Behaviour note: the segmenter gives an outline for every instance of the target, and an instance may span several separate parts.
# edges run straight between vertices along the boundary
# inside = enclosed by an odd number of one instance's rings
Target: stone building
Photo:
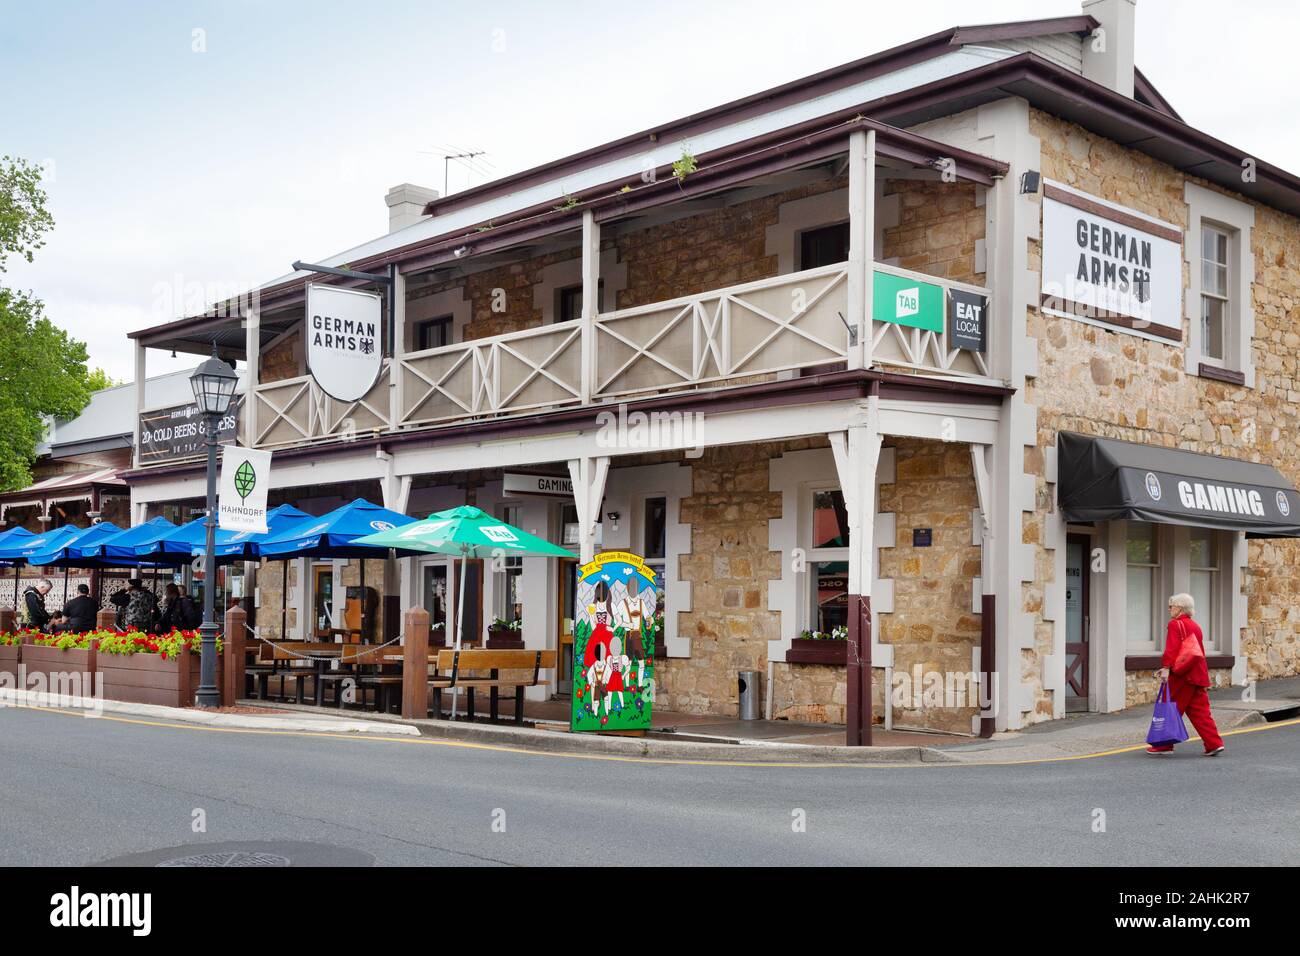
[[[664,623],[657,706],[691,712],[734,713],[739,669],[763,671],[766,716],[845,723],[853,743],[878,725],[974,734],[1150,699],[1168,593],[1194,593],[1220,684],[1300,673],[1296,642],[1298,421],[1300,179],[1187,125],[1136,67],[1133,0],[1090,0],[1076,17],[952,29],[446,198],[408,184],[388,194],[392,230],[323,264],[392,277],[393,305],[373,383],[359,398],[339,401],[308,367],[308,283],[386,290],[382,283],[301,270],[269,282],[247,298],[133,334],[142,378],[148,349],[209,350],[249,363],[242,440],[275,451],[272,498],[318,513],[358,495],[416,516],[467,502],[590,557],[597,549],[634,549],[662,570]],[[569,648],[575,563],[537,557],[471,569],[469,609],[459,623],[446,599],[457,573],[444,558],[374,562],[366,580],[384,582],[386,633],[396,629],[396,608],[423,603],[447,630],[475,637],[494,617],[520,617],[527,647]],[[320,593],[360,579],[356,563],[301,560],[259,569],[259,628],[306,638],[329,621]],[[195,465],[141,465],[127,475],[137,520],[202,488]],[[549,691],[567,692],[563,666]]]

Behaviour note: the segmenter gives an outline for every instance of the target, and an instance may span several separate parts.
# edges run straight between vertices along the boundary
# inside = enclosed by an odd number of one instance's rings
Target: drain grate
[[[212,867],[366,867],[374,865],[374,856],[348,847],[305,841],[247,841],[249,842],[193,843],[118,857],[100,862],[98,866],[207,868]]]

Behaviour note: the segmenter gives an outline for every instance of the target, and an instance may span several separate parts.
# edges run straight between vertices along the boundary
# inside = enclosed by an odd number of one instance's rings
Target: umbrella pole
[[[289,583],[288,574],[288,561],[287,559],[282,562],[282,608],[280,638],[282,640],[286,640],[287,614],[287,595]]]
[[[63,604],[66,606],[68,599],[69,571],[70,571],[69,566],[65,565],[64,572]]]
[[[467,561],[468,547],[463,547],[456,620],[455,621],[456,635],[454,648],[457,652],[461,649],[463,632],[465,587],[467,567]],[[454,722],[456,717],[459,692],[459,686],[453,686],[453,701],[451,718]]]

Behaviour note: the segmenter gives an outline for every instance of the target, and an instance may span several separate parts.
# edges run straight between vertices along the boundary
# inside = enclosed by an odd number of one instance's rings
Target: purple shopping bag
[[[1187,740],[1189,736],[1184,724],[1182,716],[1176,703],[1170,699],[1167,682],[1162,682],[1157,698],[1146,742],[1153,746],[1163,746],[1179,743]]]

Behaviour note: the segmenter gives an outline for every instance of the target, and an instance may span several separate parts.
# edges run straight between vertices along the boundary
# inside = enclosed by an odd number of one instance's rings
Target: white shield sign
[[[271,453],[227,444],[222,451],[222,465],[218,491],[218,526],[223,530],[260,533],[267,533],[266,510]]]
[[[381,368],[382,356],[382,297],[374,293],[308,283],[306,302],[307,361],[310,372],[318,385],[326,394],[340,401],[353,402],[365,396],[375,384]]]

